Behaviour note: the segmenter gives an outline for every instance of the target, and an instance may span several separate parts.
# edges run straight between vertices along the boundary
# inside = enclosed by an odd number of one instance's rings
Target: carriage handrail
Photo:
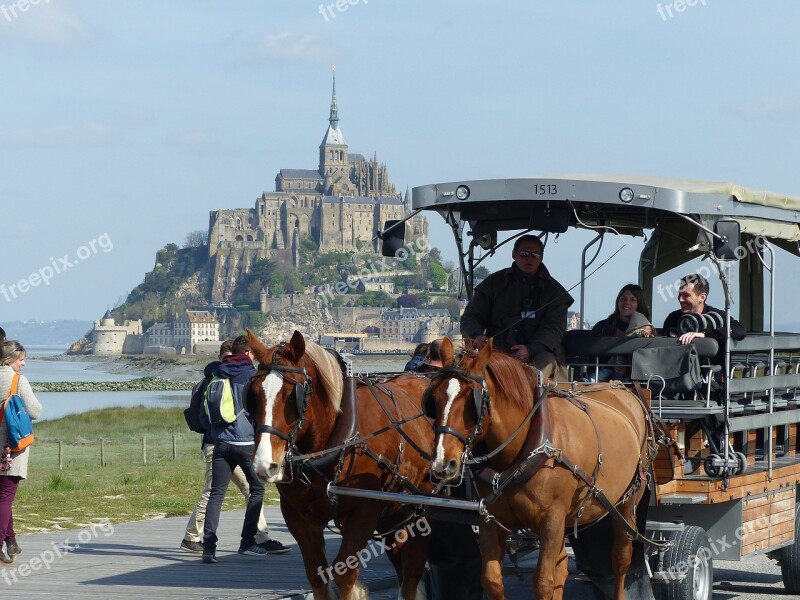
[[[564,338],[564,346],[567,356],[593,356],[616,355],[630,355],[639,348],[672,346],[678,344],[677,338],[661,337],[648,338],[630,337],[596,336],[585,330],[571,330]],[[707,338],[699,338],[693,341],[700,357],[712,357],[716,355],[719,347],[715,339]]]

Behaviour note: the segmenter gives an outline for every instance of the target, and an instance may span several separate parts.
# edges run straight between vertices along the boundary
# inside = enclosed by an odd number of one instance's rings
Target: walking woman
[[[21,553],[13,526],[12,506],[20,480],[27,477],[29,447],[17,453],[10,453],[10,465],[6,454],[7,430],[4,422],[0,429],[0,543],[5,547],[0,549],[0,563],[11,563],[17,555]],[[28,381],[20,372],[26,363],[26,351],[20,343],[14,340],[2,342],[0,354],[0,399],[5,400],[9,395],[15,378],[18,378],[17,393],[22,399],[32,420],[38,418],[43,408],[34,394]]]

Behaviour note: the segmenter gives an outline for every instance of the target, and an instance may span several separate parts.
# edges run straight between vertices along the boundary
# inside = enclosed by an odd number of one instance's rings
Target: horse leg
[[[331,569],[328,565],[325,553],[325,545],[323,532],[324,524],[311,522],[296,514],[282,504],[282,509],[287,528],[297,543],[302,556],[307,578],[311,587],[314,600],[334,600],[335,596],[332,587],[332,574]]]
[[[625,529],[614,520],[612,528],[613,532],[613,539],[611,553],[612,572],[615,582],[614,600],[625,600],[624,588],[625,580],[628,571],[632,560],[633,550],[633,542]],[[635,502],[635,498],[629,498],[623,505],[619,507],[619,511],[628,523],[636,527],[636,523],[632,513]]]
[[[536,530],[540,540],[540,551],[539,558],[533,581],[533,592],[535,597],[540,600],[552,600],[562,598],[567,575],[568,562],[565,548],[564,533],[565,515],[557,511],[556,507],[551,507],[541,524]]]
[[[425,523],[429,529],[427,522],[420,518],[394,533],[393,537],[395,541],[392,553],[396,550],[399,563],[394,565],[397,570],[400,590],[400,597],[404,600],[424,600],[426,596],[423,588],[419,587],[427,558],[428,538],[424,531],[415,530],[417,523]]]
[[[340,600],[360,600],[368,598],[368,591],[358,583],[359,567],[359,562],[363,565],[372,558],[372,553],[366,547],[376,528],[383,507],[381,503],[372,501],[359,503],[356,510],[352,510],[341,516],[342,541],[334,561],[334,578],[339,591]]]
[[[491,600],[504,600],[504,586],[502,574],[502,564],[505,553],[505,547],[508,533],[499,527],[489,524],[481,524],[479,531],[479,543],[482,561],[481,585],[486,596]]]

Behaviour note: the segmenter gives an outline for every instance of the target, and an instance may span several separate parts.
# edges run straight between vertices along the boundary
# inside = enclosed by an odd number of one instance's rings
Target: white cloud
[[[739,115],[748,119],[757,120],[783,120],[797,118],[800,114],[800,98],[786,95],[767,95],[756,97],[736,105],[735,110]]]
[[[77,15],[70,12],[59,0],[41,0],[35,3],[31,0],[24,3],[19,0],[14,1],[4,0],[0,12],[0,36],[11,41],[32,43],[40,45],[63,47],[71,47],[79,45],[83,42],[86,36],[83,20]]]
[[[116,132],[106,124],[100,123],[90,123],[82,125],[67,125],[49,128],[33,129],[23,129],[0,131],[0,143],[20,147],[36,147],[81,146],[86,147],[107,145],[116,139]]]
[[[318,35],[298,34],[288,32],[267,35],[257,42],[248,44],[249,48],[242,53],[240,62],[249,65],[258,64],[270,59],[291,62],[320,62],[325,63],[330,62],[335,52],[334,48],[325,42]]]
[[[213,141],[210,135],[205,131],[201,129],[192,130],[181,132],[174,136],[173,141],[179,144],[198,147],[202,147],[210,145]]]
[[[121,125],[131,127],[142,127],[152,125],[155,119],[155,113],[151,110],[140,108],[131,108],[133,109],[122,110],[116,113],[115,116],[117,120]]]

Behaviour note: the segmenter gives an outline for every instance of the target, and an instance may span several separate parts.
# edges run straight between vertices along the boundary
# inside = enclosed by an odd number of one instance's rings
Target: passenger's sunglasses
[[[541,259],[542,257],[542,253],[540,252],[532,252],[526,251],[522,250],[524,251],[519,251],[518,250],[517,255],[522,258],[526,258],[530,257],[536,259]]]

